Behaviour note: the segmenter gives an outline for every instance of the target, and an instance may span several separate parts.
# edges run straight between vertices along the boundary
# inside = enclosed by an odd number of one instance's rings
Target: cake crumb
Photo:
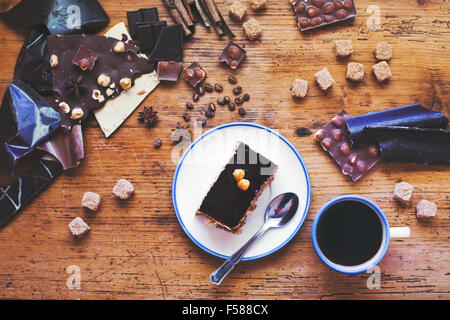
[[[406,182],[401,182],[397,184],[396,185],[393,192],[394,196],[394,199],[400,203],[404,205],[409,207],[411,204],[411,199],[413,192],[414,187],[410,184]]]
[[[335,54],[338,57],[346,57],[350,56],[353,52],[353,48],[352,41],[350,40],[337,40],[334,42]]]
[[[82,237],[90,231],[90,227],[79,217],[77,217],[69,223],[69,228],[72,234],[75,238],[80,238]]]
[[[316,81],[319,86],[321,90],[325,91],[329,89],[335,82],[333,78],[329,72],[327,68],[323,68],[323,69],[316,73],[315,76]]]
[[[364,65],[360,63],[352,62],[350,62],[347,67],[347,71],[346,75],[347,79],[352,81],[359,82],[363,81],[365,72],[364,69]]]
[[[236,1],[229,6],[229,16],[234,19],[238,21],[242,21],[245,17],[247,13],[247,10],[245,6],[241,2],[237,1]]]
[[[81,206],[86,208],[92,211],[98,211],[99,207],[100,207],[101,199],[99,194],[92,192],[86,192],[83,196],[81,203]]]
[[[372,66],[372,69],[375,76],[378,82],[384,82],[390,79],[392,75],[392,73],[388,64],[386,61],[382,61]]]
[[[437,209],[436,204],[430,201],[426,200],[422,200],[417,204],[416,209],[416,214],[418,219],[423,221],[427,221],[436,216],[436,213]]]
[[[256,40],[260,38],[262,34],[262,29],[260,24],[257,20],[252,18],[253,19],[250,19],[242,25],[244,32],[246,36],[249,40]]]
[[[120,179],[114,187],[113,190],[113,194],[120,199],[125,200],[129,199],[133,194],[135,190],[134,191],[134,186],[128,180],[124,179]]]
[[[374,51],[376,59],[381,60],[389,61],[392,57],[392,48],[390,44],[386,42],[381,42],[377,44]]]
[[[291,91],[291,95],[294,97],[299,98],[305,98],[307,94],[308,88],[308,81],[300,79],[295,79],[292,85]]]

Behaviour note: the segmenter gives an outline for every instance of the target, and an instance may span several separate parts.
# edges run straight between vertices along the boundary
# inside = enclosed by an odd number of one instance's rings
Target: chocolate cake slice
[[[271,182],[278,167],[270,160],[258,153],[254,151],[247,145],[243,143],[239,143],[231,159],[226,165],[221,172],[204,199],[197,213],[197,214],[206,216],[217,226],[231,232],[238,233],[247,216],[256,208],[256,201],[263,191]]]

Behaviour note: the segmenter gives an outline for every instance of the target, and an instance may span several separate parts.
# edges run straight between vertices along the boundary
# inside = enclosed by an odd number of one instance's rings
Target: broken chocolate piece
[[[421,128],[413,127],[376,127],[371,126],[365,127],[364,132],[372,137],[376,141],[380,148],[381,158],[382,162],[395,162],[425,164],[450,164],[450,130]]]
[[[158,80],[163,81],[171,81],[176,82],[178,79],[178,77],[182,67],[182,62],[166,61],[160,61],[157,68]]]
[[[219,61],[227,65],[232,69],[237,69],[238,67],[246,57],[246,50],[245,50],[241,47],[232,41],[229,41],[229,42],[223,51],[219,58]]]
[[[333,24],[356,17],[356,11],[353,0],[344,0],[346,1],[336,0],[332,1],[328,0],[315,0],[311,1],[307,0],[290,0],[295,15],[297,20],[298,26],[302,32],[313,29]]]
[[[367,126],[393,126],[410,127],[433,128],[446,128],[448,121],[447,117],[442,113],[429,110],[422,106],[417,104],[416,104],[375,112],[371,112],[357,117],[350,117],[346,119],[348,129],[352,145],[358,145],[374,143],[373,139],[363,128]]]
[[[159,38],[162,28],[167,26],[167,21],[158,21],[156,22],[152,22],[136,23],[136,37],[139,43],[141,51],[146,54],[151,53],[155,46]]]
[[[123,53],[117,53],[113,50],[117,43],[118,39],[94,35],[69,35],[65,36],[48,36],[48,45],[49,53],[58,57],[59,63],[57,68],[53,68],[53,85],[57,104],[64,102],[69,106],[70,112],[61,112],[62,126],[70,129],[75,124],[89,116],[90,111],[99,109],[109,100],[116,98],[124,90],[119,84],[122,79],[130,79],[132,83],[138,78],[153,71],[153,65],[143,58],[137,56],[138,49],[135,45],[125,44],[125,49]],[[79,67],[73,67],[72,61],[81,46],[99,54],[92,71],[84,72]],[[101,74],[109,77],[110,86],[106,88],[98,84],[98,79]],[[75,109],[81,109],[83,113],[82,119],[76,120],[71,118],[71,113]],[[74,95],[70,89],[74,82],[80,87],[86,88],[80,91],[78,95]],[[76,59],[80,64],[82,59]],[[111,90],[115,92],[109,94]]]
[[[203,70],[198,62],[194,62],[184,71],[183,75],[184,79],[190,83],[194,88],[203,81],[206,77],[206,72]]]
[[[344,122],[349,116],[347,112],[343,110],[331,121],[326,124],[323,128],[316,132],[315,137],[325,151],[327,151],[330,155],[340,167],[344,175],[348,175],[353,181],[357,181],[380,160],[379,152],[375,146],[365,147],[351,147],[349,137],[349,133]]]
[[[128,24],[130,32],[131,38],[135,39],[137,35],[137,31],[136,24],[142,22],[154,22],[159,20],[158,13],[158,11],[156,7],[153,8],[143,9],[136,10],[138,11],[127,12]]]
[[[94,68],[96,62],[100,55],[87,48],[83,45],[80,45],[80,46],[74,58],[73,59],[72,63],[77,66],[83,71],[90,70],[91,72]]]
[[[60,126],[61,119],[58,113],[35,91],[30,86],[19,80],[14,80],[9,86],[4,96],[0,113],[0,173],[13,175],[14,167],[18,161],[35,149],[38,145]]]
[[[178,62],[183,61],[183,30],[181,25],[175,25],[167,27],[162,27],[159,38],[151,54],[150,59],[151,62],[166,61],[174,61]]]

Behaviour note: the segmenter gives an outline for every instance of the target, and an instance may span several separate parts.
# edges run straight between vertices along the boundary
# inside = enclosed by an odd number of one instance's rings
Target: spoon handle
[[[235,253],[227,260],[214,272],[210,276],[210,281],[214,284],[219,285],[222,281],[234,268],[241,260],[245,253],[254,242],[266,231],[272,227],[268,224],[264,224],[258,232],[253,236]]]

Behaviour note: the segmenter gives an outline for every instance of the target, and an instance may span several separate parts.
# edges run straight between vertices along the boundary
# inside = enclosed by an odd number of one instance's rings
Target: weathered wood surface
[[[420,6],[416,0],[382,1],[356,0],[359,17],[352,22],[304,35],[299,32],[287,0],[270,1],[270,9],[260,14],[248,13],[262,22],[264,33],[261,43],[245,41],[239,23],[229,22],[239,42],[246,45],[249,57],[236,73],[240,83],[253,99],[246,106],[248,113],[245,118],[221,108],[205,128],[233,121],[251,121],[277,129],[293,143],[305,159],[312,185],[312,199],[309,214],[299,234],[283,249],[262,260],[243,263],[218,287],[209,283],[208,276],[222,261],[198,249],[183,232],[175,216],[171,200],[171,183],[176,164],[171,162],[170,134],[184,111],[184,103],[191,99],[192,91],[184,81],[171,85],[161,85],[143,104],[155,106],[161,120],[155,128],[148,130],[138,123],[136,111],[110,139],[105,139],[94,118],[87,122],[84,130],[86,157],[80,167],[64,174],[0,233],[0,298],[113,299],[273,299],[450,299],[450,218],[450,167],[395,164],[380,164],[358,183],[353,183],[343,176],[329,157],[317,146],[312,137],[296,137],[296,127],[307,127],[314,131],[344,108],[352,115],[413,103],[419,103],[449,115],[450,65],[449,55],[450,25],[450,2],[434,0]],[[345,194],[358,194],[374,200],[385,212],[392,226],[410,226],[412,235],[409,239],[392,241],[388,252],[380,264],[381,288],[369,290],[366,284],[370,274],[351,276],[339,274],[327,268],[315,254],[311,240],[311,225],[317,211],[330,199]],[[194,38],[185,44],[185,64],[198,60],[207,71],[209,81],[225,83],[230,71],[218,64],[217,57],[227,42],[199,26]],[[0,22],[1,59],[0,90],[2,95],[12,78],[15,61],[27,30],[13,29]],[[415,216],[415,208],[399,208],[392,199],[393,186],[402,179],[415,185],[413,204],[424,198],[433,201],[438,205],[438,217],[428,224],[420,223]],[[346,63],[335,59],[332,42],[336,39],[353,39],[355,51],[351,59],[366,65],[366,78],[362,84],[354,85],[345,80]],[[383,40],[392,44],[394,56],[390,63],[394,78],[388,83],[380,86],[368,72],[375,61],[372,51],[376,43]],[[126,19],[125,11],[157,5],[162,17],[173,23],[160,1],[101,1],[111,18],[111,25]],[[110,194],[114,183],[124,177],[132,181],[136,188],[136,196],[126,203],[120,203]],[[313,84],[313,74],[327,66],[337,83],[326,96]],[[89,223],[93,231],[81,241],[74,241],[66,224],[79,215]],[[103,201],[100,212],[91,215],[79,206],[84,191],[100,192]],[[292,100],[289,90],[292,80],[299,76],[310,81],[308,97],[303,101]],[[376,4],[381,10],[381,29],[368,31],[366,8]],[[66,271],[70,265],[79,266],[81,273],[81,288],[69,290],[65,283],[70,275]],[[152,144],[157,137],[165,142],[161,150],[154,150]],[[219,6],[223,11],[228,1],[218,1]],[[208,104],[204,96],[197,106]],[[231,94],[231,85],[226,85],[227,93]],[[191,114],[198,114],[198,107]]]

